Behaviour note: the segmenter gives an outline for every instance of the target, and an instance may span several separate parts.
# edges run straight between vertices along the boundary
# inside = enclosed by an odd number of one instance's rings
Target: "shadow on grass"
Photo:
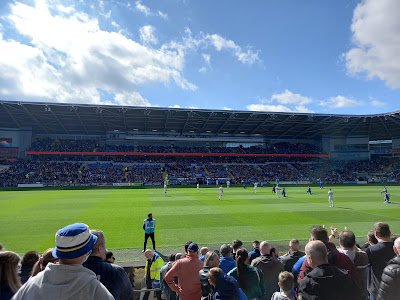
[[[338,208],[348,210],[353,210],[353,208],[345,207],[335,206],[335,208]]]

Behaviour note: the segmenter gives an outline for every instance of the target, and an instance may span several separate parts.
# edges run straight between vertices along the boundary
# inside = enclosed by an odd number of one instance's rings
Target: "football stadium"
[[[400,113],[393,113],[381,115],[347,116],[289,113],[276,113],[79,105],[51,103],[2,102],[0,106],[1,170],[1,232],[2,242],[22,253],[33,248],[44,252],[58,227],[76,221],[82,221],[94,228],[102,228],[109,236],[107,246],[115,251],[141,250],[143,246],[142,222],[151,211],[157,221],[157,242],[160,249],[179,249],[188,240],[194,240],[203,245],[214,246],[240,239],[248,243],[258,239],[266,239],[281,245],[293,238],[308,240],[310,226],[317,224],[351,228],[362,241],[375,222],[384,221],[389,222],[394,233],[400,231],[398,196],[399,162],[396,156],[400,151]],[[334,191],[335,207],[329,208],[327,193],[330,187]],[[384,185],[388,190],[391,203],[384,203]],[[219,186],[223,187],[223,196],[219,202]],[[280,189],[274,194],[271,189],[277,185]],[[128,260],[133,258],[128,255],[122,255]],[[312,193],[306,193],[309,185]],[[283,187],[287,197],[282,196]]]
[[[186,0],[164,1],[136,0],[3,0],[0,6],[0,300],[400,300],[400,0],[278,1],[200,1]]]

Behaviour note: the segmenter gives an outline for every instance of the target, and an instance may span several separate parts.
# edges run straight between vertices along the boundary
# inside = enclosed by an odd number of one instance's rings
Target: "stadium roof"
[[[0,128],[31,128],[35,134],[103,134],[107,132],[118,131],[167,134],[231,135],[246,136],[260,135],[275,138],[318,138],[322,136],[369,136],[370,140],[380,140],[400,138],[400,112],[375,115],[338,115],[299,113],[258,112],[167,108],[94,105],[51,103],[0,101]]]

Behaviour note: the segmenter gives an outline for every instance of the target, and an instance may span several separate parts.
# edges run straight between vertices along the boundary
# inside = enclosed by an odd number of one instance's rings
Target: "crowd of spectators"
[[[84,139],[63,139],[37,138],[33,140],[30,150],[37,151],[51,151],[74,152],[80,151],[87,152],[128,152],[126,151],[137,152],[164,153],[227,153],[250,154],[314,154],[321,153],[319,147],[313,144],[281,142],[268,144],[264,147],[260,146],[243,147],[243,146],[230,147],[220,146],[191,146],[163,145],[132,145],[120,143],[107,143],[106,140]]]
[[[240,240],[235,240],[230,244],[223,244],[219,249],[211,250],[192,241],[185,242],[183,249],[184,253],[171,254],[166,263],[158,251],[148,249],[144,250],[145,270],[144,283],[147,289],[142,295],[143,299],[148,299],[150,290],[154,290],[158,300],[164,299],[171,300],[219,299],[242,300],[248,299],[255,300],[374,300],[396,300],[400,293],[400,238],[392,235],[389,224],[380,222],[374,224],[371,238],[369,233],[368,242],[360,246],[353,232],[347,229],[339,233],[335,227],[330,227],[330,234],[324,226],[316,225],[311,228],[309,241],[302,252],[299,240],[295,239],[290,240],[288,249],[279,254],[279,249],[266,241],[253,241],[253,248],[249,252]],[[113,262],[107,261],[106,239],[102,230],[90,230],[87,224],[75,223],[58,230],[55,237],[55,246],[46,251],[41,257],[36,251],[28,251],[21,260],[19,255],[2,247],[0,251],[0,295],[2,300],[17,299],[119,299],[134,300],[134,287],[125,270]]]
[[[391,161],[383,159],[373,159],[367,162],[358,161],[346,162],[336,162],[328,160],[316,162],[274,162],[246,161],[246,158],[224,157],[188,157],[184,158],[174,157],[156,157],[142,158],[128,162],[118,160],[108,161],[102,159],[98,161],[84,160],[81,155],[77,161],[72,157],[63,157],[67,160],[59,160],[55,157],[45,159],[35,156],[34,158],[7,162],[8,165],[0,170],[0,187],[10,187],[22,184],[42,183],[46,185],[56,186],[69,185],[109,185],[115,183],[137,183],[147,185],[162,185],[165,171],[168,175],[171,184],[187,184],[213,182],[219,178],[221,183],[229,179],[232,184],[261,182],[265,183],[275,182],[277,178],[281,181],[317,183],[321,180],[326,183],[353,183],[361,180],[368,181],[380,174],[381,178],[397,178],[400,174],[395,164],[391,164]]]

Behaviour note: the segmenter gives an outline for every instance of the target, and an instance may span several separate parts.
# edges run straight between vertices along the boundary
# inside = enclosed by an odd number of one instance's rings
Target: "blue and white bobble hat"
[[[57,231],[55,238],[56,246],[52,252],[53,257],[61,259],[73,259],[82,256],[92,250],[97,240],[97,236],[91,234],[90,230],[88,225],[81,223],[76,223],[67,226]]]

